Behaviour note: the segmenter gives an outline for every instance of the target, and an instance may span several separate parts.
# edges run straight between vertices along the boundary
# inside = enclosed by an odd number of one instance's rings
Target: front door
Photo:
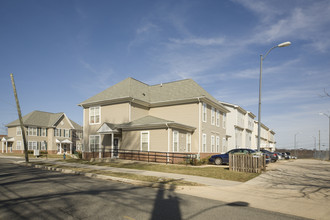
[[[114,150],[113,155],[116,159],[118,157],[119,153],[118,151],[119,147],[119,139],[118,138],[114,138],[114,144],[113,142],[114,146]]]

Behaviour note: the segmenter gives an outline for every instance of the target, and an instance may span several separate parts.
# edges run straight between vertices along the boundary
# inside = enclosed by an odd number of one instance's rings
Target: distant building
[[[223,105],[230,111],[227,115],[227,124],[226,131],[228,138],[228,150],[238,148],[244,148],[257,149],[258,126],[257,121],[254,120],[256,116],[251,112],[247,111],[238,105],[223,102],[219,102]],[[261,123],[261,142],[260,147],[264,149],[271,150],[275,150],[275,132],[271,130],[265,125]]]
[[[23,117],[24,131],[26,134],[28,145],[28,150],[37,150],[46,151],[51,154],[62,154],[63,152],[72,153],[77,150],[81,150],[82,146],[82,127],[67,117],[65,113],[53,113],[38,111],[33,111]],[[8,128],[8,136],[3,138],[2,139],[2,152],[8,152],[23,153],[24,151],[22,132],[19,121],[18,119],[6,125]]]

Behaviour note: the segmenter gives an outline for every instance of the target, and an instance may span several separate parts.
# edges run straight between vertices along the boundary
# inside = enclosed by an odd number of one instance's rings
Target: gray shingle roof
[[[193,99],[200,98],[204,97],[212,101],[216,104],[221,105],[218,101],[194,81],[192,79],[188,79],[172,82],[154,85],[150,86],[135,79],[131,78],[127,78],[111,87],[80,103],[81,106],[108,101],[116,100],[126,98],[130,98],[136,100],[140,100],[143,102],[149,103],[150,105],[165,102],[171,102],[176,101]]]
[[[23,124],[26,126],[30,126],[47,127],[51,127],[65,114],[63,113],[53,113],[38,111],[34,111],[22,117],[23,120]],[[6,127],[8,127],[19,126],[20,124],[19,119],[16,120],[6,125]],[[76,129],[80,127],[80,130],[82,130],[81,126],[71,120],[70,120],[72,124],[75,128]]]
[[[157,128],[163,127],[164,128],[169,127],[180,128],[184,130],[192,131],[196,129],[195,127],[190,126],[174,122],[175,121],[172,121],[160,118],[148,115],[148,116],[143,117],[135,120],[131,122],[122,124],[116,126],[117,128],[126,129],[142,128],[144,129],[152,127]]]

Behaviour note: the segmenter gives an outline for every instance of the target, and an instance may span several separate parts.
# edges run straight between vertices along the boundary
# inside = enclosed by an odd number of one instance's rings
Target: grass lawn
[[[123,168],[144,170],[162,172],[181,174],[191,175],[221,179],[228,180],[244,182],[254,178],[260,174],[255,173],[251,173],[235,172],[229,171],[228,167],[224,166],[198,166],[184,165],[162,164],[148,163],[136,162],[128,163],[124,161],[122,162],[91,162],[84,160],[68,159],[64,162],[79,163],[91,165],[106,166]]]
[[[106,171],[102,170],[98,170],[86,168],[81,168],[62,165],[48,163],[40,162],[32,162],[32,164],[44,165],[44,166],[57,168],[68,169],[76,171],[76,172],[91,173],[103,175],[116,177],[141,181],[152,183],[168,184],[176,186],[203,186],[200,184],[196,183],[187,181],[179,180],[168,178],[157,177],[151,176],[138,175],[126,173],[116,172]]]

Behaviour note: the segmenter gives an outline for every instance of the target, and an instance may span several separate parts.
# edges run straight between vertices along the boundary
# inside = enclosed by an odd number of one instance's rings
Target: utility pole
[[[26,163],[29,162],[27,145],[26,134],[24,128],[21,112],[21,111],[18,98],[15,84],[13,74],[11,73],[10,75],[13,88],[14,92],[15,100],[16,100],[17,110],[19,118],[21,130],[23,139],[24,149],[25,157],[25,161]]]

